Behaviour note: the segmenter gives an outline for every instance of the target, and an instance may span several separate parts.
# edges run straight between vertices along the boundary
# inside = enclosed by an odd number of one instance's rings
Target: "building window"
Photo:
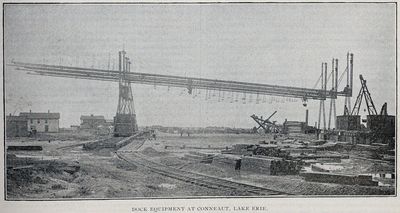
[[[40,122],[39,118],[37,121],[38,125]]]
[[[47,118],[45,121],[46,125],[48,122]]]
[[[33,119],[30,119],[30,123],[33,124]]]

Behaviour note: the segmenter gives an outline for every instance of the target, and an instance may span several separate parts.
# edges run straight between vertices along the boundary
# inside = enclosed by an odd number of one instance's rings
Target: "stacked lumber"
[[[239,156],[230,154],[221,154],[213,157],[212,164],[216,165],[217,166],[225,168],[234,170],[236,165],[237,161],[241,159]]]
[[[283,175],[298,174],[301,168],[301,163],[296,161],[286,160],[282,158],[263,156],[244,156],[240,157],[236,155],[225,154],[221,154],[214,157],[212,163],[218,166],[234,170],[237,165],[238,161],[242,161],[241,162],[240,170],[242,171],[258,173],[270,175]]]
[[[246,156],[242,158],[242,162],[241,169],[242,171],[246,171],[259,173],[271,175],[272,174],[271,167],[272,162],[276,161],[280,161],[283,159],[277,158],[262,158]]]
[[[27,145],[21,146],[14,145],[11,145],[7,146],[7,151],[39,151],[43,150],[42,146],[38,146],[36,145],[32,146],[31,144],[31,146]]]
[[[303,172],[299,174],[304,177],[306,181],[319,182],[329,183],[333,183],[349,185],[354,185],[373,186],[378,186],[378,182],[372,180],[372,176],[370,175],[352,175],[338,174],[322,172]]]

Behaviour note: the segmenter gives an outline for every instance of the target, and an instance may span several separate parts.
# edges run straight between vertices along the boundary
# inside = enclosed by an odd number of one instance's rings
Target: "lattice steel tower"
[[[126,73],[130,72],[130,65],[131,63],[128,57],[125,56],[127,52],[123,51],[119,51],[119,98],[117,112],[114,118],[114,136],[130,136],[137,132],[138,128],[137,124],[132,91],[131,87],[130,82],[127,78]]]

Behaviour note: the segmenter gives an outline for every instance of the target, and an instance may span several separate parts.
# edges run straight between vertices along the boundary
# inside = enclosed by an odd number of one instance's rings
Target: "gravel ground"
[[[12,152],[18,155],[30,155],[51,157],[58,161],[79,161],[80,170],[72,175],[65,172],[32,170],[32,179],[24,182],[8,179],[7,199],[11,200],[42,199],[94,199],[98,198],[115,199],[123,199],[143,197],[176,197],[199,196],[228,196],[229,192],[214,190],[194,185],[152,173],[145,169],[131,165],[117,159],[110,150],[104,150],[93,152],[87,152],[78,147],[74,147],[67,149],[56,149],[62,147],[87,142],[84,138],[89,137],[85,135],[82,140],[67,140],[69,135],[63,135],[63,140],[41,141],[33,141],[29,139],[21,139],[9,141],[5,144],[26,145],[34,144],[44,146],[43,151],[33,152]],[[239,143],[254,144],[266,139],[259,135],[238,135],[234,134],[228,135],[198,135],[190,136],[168,135],[158,135],[157,140],[146,141],[144,145],[138,150],[132,150],[135,145],[129,145],[121,149],[127,151],[139,151],[151,160],[171,166],[196,172],[261,186],[272,189],[298,195],[394,195],[394,187],[371,187],[309,182],[298,176],[272,176],[252,173],[236,172],[232,169],[219,167],[211,164],[200,163],[181,158],[186,154],[192,151],[198,152],[217,153],[219,149]],[[342,172],[349,173],[361,173],[394,172],[394,165],[387,163],[376,163],[359,159],[343,160],[345,166]]]

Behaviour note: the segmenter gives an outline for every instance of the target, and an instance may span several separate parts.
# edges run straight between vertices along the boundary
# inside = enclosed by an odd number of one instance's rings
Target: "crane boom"
[[[310,99],[323,100],[327,98],[331,98],[335,99],[339,96],[348,96],[348,92],[346,89],[342,91],[335,91],[333,90],[327,91],[320,89],[312,89],[296,87],[283,86],[255,83],[210,79],[204,78],[186,77],[170,75],[153,74],[136,72],[130,72],[128,73],[124,73],[124,78],[131,83],[142,84],[167,86],[174,87],[187,88],[189,93],[191,93],[193,89],[200,89],[226,91],[232,92],[253,94],[300,98],[304,100]],[[67,66],[63,66],[40,64],[17,62],[13,62],[9,65],[17,67],[17,70],[27,71],[31,74],[59,77],[86,79],[108,81],[114,81],[118,82],[120,79],[120,72],[112,70]]]

